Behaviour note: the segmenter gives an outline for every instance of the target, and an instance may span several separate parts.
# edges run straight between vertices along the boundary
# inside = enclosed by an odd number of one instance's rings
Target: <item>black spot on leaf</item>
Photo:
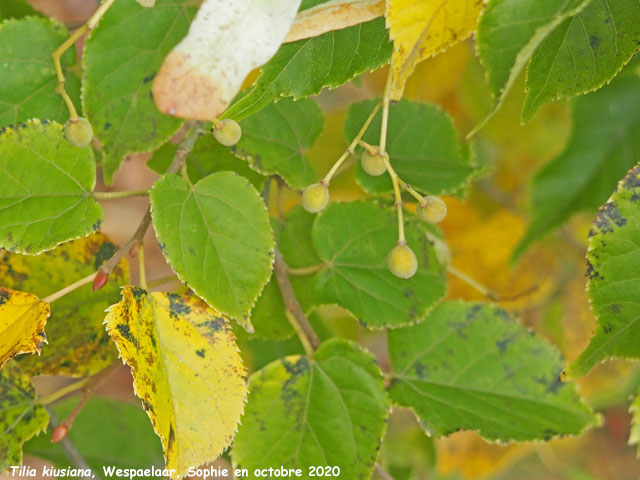
[[[7,290],[0,290],[0,305],[6,304],[5,303],[9,300],[11,295],[10,294]]]
[[[116,327],[122,336],[122,337],[131,342],[134,342],[134,338],[130,331],[129,325],[125,324],[118,324]]]

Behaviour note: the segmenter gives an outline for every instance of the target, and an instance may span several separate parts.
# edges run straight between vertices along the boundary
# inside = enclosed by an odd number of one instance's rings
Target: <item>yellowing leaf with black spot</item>
[[[96,293],[89,283],[56,300],[52,305],[47,327],[48,344],[39,356],[23,356],[18,359],[22,370],[31,375],[61,375],[72,377],[91,375],[103,369],[117,358],[117,351],[103,328],[104,311],[120,299],[120,285],[129,283],[129,271],[127,262],[123,259],[110,274],[108,283]],[[70,241],[36,256],[15,254],[7,251],[0,251],[0,285],[13,289],[30,292],[42,298],[55,292],[96,271],[119,248],[103,233],[97,233],[87,237]]]
[[[10,361],[0,372],[0,474],[12,466],[20,465],[22,458],[22,445],[31,438],[45,429],[49,421],[49,417],[44,407],[34,402],[35,398],[35,391],[30,382],[29,377],[24,374],[15,361]]]
[[[392,100],[399,100],[402,96],[405,84],[416,64],[427,58],[440,53],[464,39],[474,32],[484,4],[483,0],[424,0],[416,2],[415,0],[387,0],[386,20],[390,33],[390,37],[394,42],[394,50],[392,56],[392,81],[390,93]]]
[[[40,301],[38,297],[33,294],[0,287],[0,368],[8,360],[16,355],[28,353],[40,353],[43,343],[46,342],[45,325],[50,313],[50,307],[48,303]]]
[[[235,338],[226,319],[195,297],[159,292],[150,293],[132,286],[124,286],[122,296],[122,301],[110,307],[105,320],[107,331],[116,344],[122,358],[132,369],[135,390],[150,418],[156,432],[161,439],[167,468],[175,470],[175,477],[182,477],[190,466],[197,466],[214,460],[232,441],[243,410],[247,393],[246,372],[236,345]]]

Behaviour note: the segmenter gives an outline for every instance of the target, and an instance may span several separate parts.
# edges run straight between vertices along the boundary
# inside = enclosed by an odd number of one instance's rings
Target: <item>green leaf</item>
[[[232,171],[249,180],[257,190],[262,190],[266,177],[253,170],[248,164],[238,158],[226,147],[217,142],[212,135],[203,135],[197,141],[187,159],[187,169],[190,180],[196,182],[213,173],[224,171]],[[154,152],[154,153],[147,163],[148,168],[162,175],[170,165],[177,150],[177,145],[168,142]]]
[[[161,443],[155,433],[147,415],[141,408],[127,403],[93,397],[88,401],[74,421],[67,436],[93,471],[101,474],[103,466],[113,466],[117,468],[148,468],[152,466],[164,468]],[[51,443],[49,438],[41,435],[32,439],[24,445],[25,454],[48,460],[60,468],[74,467],[73,460],[68,457],[64,449],[58,444]],[[78,402],[78,398],[71,398],[53,406],[52,409],[58,419],[66,418]]]
[[[15,125],[33,118],[53,120],[63,123],[69,118],[68,110],[62,98],[55,90],[58,83],[51,54],[61,44],[69,37],[69,33],[63,25],[54,20],[37,17],[31,17],[26,19],[5,21],[0,26],[0,64],[2,68],[2,82],[0,82],[0,126]],[[75,105],[79,108],[80,88],[79,78],[67,70],[77,61],[73,45],[61,58],[61,64],[67,80],[65,87]]]
[[[247,160],[254,169],[266,175],[275,174],[281,176],[292,189],[302,189],[317,180],[310,162],[303,152],[310,148],[323,130],[324,119],[321,109],[313,100],[307,99],[298,100],[285,99],[277,103],[269,105],[257,113],[241,121],[242,137],[239,143],[231,149],[239,157]]]
[[[0,5],[0,19],[21,18],[30,15],[35,15],[37,16],[41,14],[33,8],[26,0],[3,0],[2,5]]]
[[[272,225],[277,245],[279,250],[288,266],[297,269],[315,266],[322,262],[315,251],[311,238],[311,231],[315,216],[305,211],[299,204],[287,212],[282,220],[272,217]],[[286,310],[283,298],[276,278],[274,274],[257,301],[252,313],[251,320],[255,330],[255,335],[261,338],[274,339],[285,339],[292,335],[294,331],[286,315]],[[290,280],[295,293],[305,313],[309,313],[313,306],[311,295],[313,275],[290,275]]]
[[[640,198],[640,166],[636,165],[620,182],[617,189],[599,211],[589,233],[589,247],[587,255],[587,287],[590,304],[597,321],[597,329],[585,351],[572,363],[567,372],[570,377],[577,377],[585,374],[598,363],[610,357],[639,358],[638,337],[640,333],[640,305],[637,300],[637,294],[640,283],[640,206],[637,202]]]
[[[49,419],[47,412],[41,405],[32,403],[36,395],[28,377],[20,369],[14,361],[9,361],[0,371],[0,433],[0,474],[12,466],[20,465],[22,460],[22,445],[28,440],[46,429]]]
[[[640,150],[640,78],[630,70],[626,70],[609,85],[587,96],[577,98],[572,104],[573,129],[568,145],[562,153],[539,171],[533,179],[532,190],[532,217],[526,234],[514,251],[514,257],[521,255],[531,244],[564,222],[576,212],[584,210],[593,211],[607,199],[620,177],[639,160],[637,154]]]
[[[257,188],[261,188],[265,180],[264,175],[279,174],[293,189],[301,189],[317,180],[311,165],[304,152],[311,147],[323,129],[323,113],[315,102],[307,99],[296,101],[286,99],[278,103],[270,105],[261,111],[240,122],[242,129],[242,137],[239,143],[230,149],[221,145],[208,135],[199,139],[188,160],[188,169],[190,178],[195,181],[217,171],[232,170],[249,179]],[[156,160],[150,159],[150,168],[163,173],[170,163],[169,153],[170,147],[165,147]],[[238,161],[237,157],[247,161],[248,165]]]
[[[91,285],[85,285],[53,302],[46,330],[48,343],[39,356],[25,355],[18,357],[21,369],[32,376],[43,374],[76,377],[91,375],[101,370],[117,359],[117,352],[108,338],[103,325],[104,311],[120,299],[120,286],[129,282],[129,271],[126,260],[122,260],[110,274],[108,283],[98,292],[93,292]],[[38,256],[27,256],[0,251],[0,285],[16,290],[27,291],[43,298],[95,272],[117,249],[110,239],[101,232],[87,237],[68,242]]]
[[[185,283],[214,308],[238,320],[245,328],[250,329],[249,312],[270,276],[273,258],[274,240],[266,208],[259,194],[248,181],[232,172],[219,172],[206,177],[192,186],[177,175],[166,175],[154,184],[151,193],[153,222],[157,235],[169,264]]]
[[[540,106],[550,99],[568,98],[600,88],[614,77],[636,52],[640,41],[640,3],[636,0],[593,0],[585,9],[562,23],[541,43],[532,56],[527,75],[527,95],[523,109],[523,121],[530,121]]]
[[[553,347],[524,328],[497,305],[451,301],[442,303],[421,324],[388,332],[388,341],[393,377],[390,387],[390,398],[400,405],[412,408],[430,435],[441,436],[461,429],[477,431],[488,440],[507,441],[547,440],[558,435],[578,434],[587,427],[595,424],[597,419],[587,406],[582,403],[574,384],[560,382],[559,375],[562,369],[562,359]]]
[[[418,258],[418,269],[415,275],[409,279],[399,279],[389,272],[386,265],[386,258],[391,249],[396,245],[398,236],[395,211],[384,209],[372,203],[359,201],[348,203],[331,203],[325,211],[317,216],[313,228],[313,242],[319,256],[327,265],[326,269],[317,274],[314,285],[313,297],[316,304],[337,304],[345,308],[363,324],[372,328],[395,327],[417,322],[422,319],[445,293],[444,268],[438,262],[434,249],[415,219],[408,221],[405,227],[406,242]]]
[[[0,239],[0,247],[20,253],[36,254],[54,247],[60,243],[89,234],[99,228],[103,217],[102,209],[91,195],[96,179],[95,164],[91,147],[77,148],[64,138],[61,125],[33,120],[14,128],[0,129]]]
[[[92,124],[96,137],[101,141],[104,151],[103,165],[105,182],[111,184],[124,156],[129,153],[150,151],[160,146],[180,128],[182,120],[159,113],[153,101],[151,90],[152,81],[166,55],[186,34],[197,7],[187,0],[158,0],[154,8],[144,8],[134,1],[118,1],[109,9],[95,29],[91,32],[86,41],[83,59],[84,66],[83,99],[85,114]]]
[[[474,131],[482,127],[501,105],[510,89],[536,49],[545,39],[552,32],[567,19],[579,12],[593,0],[520,0],[514,1],[490,0],[487,5],[480,19],[476,35],[477,54],[486,71],[487,80],[495,101],[492,111]]]
[[[471,157],[461,145],[450,117],[435,105],[402,100],[390,107],[387,140],[387,150],[392,165],[400,177],[418,191],[430,194],[452,193],[465,186],[476,170],[471,163]],[[348,111],[344,129],[346,138],[349,142],[355,137],[376,104],[377,100],[368,100],[351,105]],[[358,161],[356,168],[356,179],[365,191],[374,194],[385,194],[394,191],[388,174],[377,177],[366,174]],[[362,140],[373,145],[379,145],[380,136],[381,114],[379,111]]]
[[[336,466],[340,468],[340,478],[353,479],[370,479],[383,432],[388,411],[388,401],[383,388],[381,372],[371,354],[344,340],[332,339],[322,344],[311,359],[304,356],[289,356],[271,363],[251,377],[249,385],[250,393],[244,416],[233,446],[232,457],[234,464],[249,471],[252,476],[255,468],[273,467],[300,468],[304,477],[308,476],[310,466]]]
[[[281,97],[293,97],[297,99],[319,93],[325,87],[336,88],[362,73],[379,68],[388,62],[392,51],[392,45],[389,41],[383,18],[340,30],[332,31],[316,37],[283,44],[278,52],[269,62],[262,66],[260,75],[249,92],[231,105],[224,116],[240,120],[260,110]]]
[[[324,3],[331,0],[302,0],[299,10],[299,11],[303,11],[311,8]]]

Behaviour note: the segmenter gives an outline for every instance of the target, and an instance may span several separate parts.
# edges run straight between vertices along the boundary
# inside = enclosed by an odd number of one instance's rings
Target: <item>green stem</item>
[[[388,123],[390,96],[390,90],[392,75],[392,71],[390,68],[384,92],[382,103],[382,115],[379,153],[383,160],[386,168],[391,178],[393,186],[398,220],[398,243],[403,244],[406,242],[405,237],[403,215],[403,204],[399,184],[399,178],[397,174],[390,164],[389,158],[386,152],[386,144]]]
[[[51,303],[59,299],[77,289],[93,281],[98,272],[95,272],[79,280],[48,296],[41,299],[42,302]]]
[[[327,186],[336,172],[349,155],[353,155],[356,147],[368,129],[372,122],[380,107],[380,102],[374,108],[366,120],[358,133],[346,150],[338,159],[324,178],[323,181]]]
[[[314,265],[308,267],[298,268],[287,267],[287,272],[289,275],[300,276],[309,275],[318,272],[322,270],[327,266],[323,263]]]
[[[181,281],[178,278],[175,274],[172,275],[155,279],[148,282],[148,288],[153,288],[170,283],[179,282]]]
[[[80,27],[55,50],[52,55],[54,66],[58,81],[55,91],[61,95],[69,111],[71,121],[77,121],[79,117],[71,99],[65,89],[65,84],[66,80],[62,69],[60,60],[63,54],[83,35],[94,28],[105,13],[116,0],[104,0],[99,6],[86,23]]]
[[[136,197],[149,196],[149,189],[144,190],[121,191],[105,192],[93,192],[92,195],[95,199],[100,200],[108,200],[125,198]]]
[[[398,177],[398,181],[399,185],[403,188],[409,193],[417,200],[419,204],[424,206],[425,202],[424,197],[407,183],[402,180],[402,179]]]
[[[50,394],[33,400],[32,404],[48,405],[71,393],[83,388],[85,384],[89,381],[91,377],[88,377],[68,385],[60,389],[55,391]]]
[[[144,290],[148,290],[148,287],[146,279],[145,259],[144,250],[144,246],[141,242],[138,247],[139,272],[139,281],[140,287]]]
[[[145,234],[152,221],[150,206],[141,221],[136,231],[131,238],[116,251],[116,252],[101,268],[105,273],[109,274],[115,268],[118,263],[128,252],[135,244],[142,243]],[[181,141],[175,154],[172,162],[166,171],[167,174],[174,174],[178,172],[186,161],[196,142],[202,132],[202,127],[203,123],[197,122],[185,138]]]

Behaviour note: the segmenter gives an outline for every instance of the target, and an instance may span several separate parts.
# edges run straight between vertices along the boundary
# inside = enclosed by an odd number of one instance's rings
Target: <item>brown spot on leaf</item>
[[[165,59],[154,81],[152,91],[155,104],[161,112],[177,117],[208,121],[222,113],[228,105],[229,101],[223,97],[221,84],[202,72],[197,64],[193,64],[189,55],[178,50],[173,50]]]

